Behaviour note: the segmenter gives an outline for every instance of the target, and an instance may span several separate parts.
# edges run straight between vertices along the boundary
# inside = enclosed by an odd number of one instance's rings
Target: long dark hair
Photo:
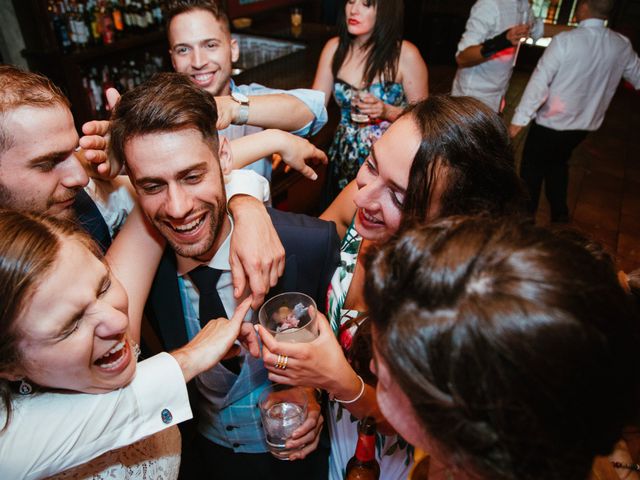
[[[438,203],[437,217],[486,213],[498,216],[519,214],[524,212],[526,193],[515,171],[515,162],[511,144],[507,131],[500,117],[478,100],[468,97],[454,97],[443,95],[435,95],[408,108],[404,114],[411,117],[420,133],[421,142],[412,164],[403,209],[403,220],[405,224],[414,220],[425,220],[434,200],[435,180],[438,167],[442,167],[445,185]]]
[[[11,382],[5,378],[20,365],[23,359],[18,348],[20,337],[20,330],[16,321],[38,285],[49,273],[58,257],[63,237],[72,237],[77,239],[88,248],[100,259],[102,254],[93,241],[86,234],[73,224],[52,217],[9,210],[0,210],[0,373],[4,374],[0,379],[0,400],[6,412],[6,421],[2,429],[8,425],[11,417],[11,400],[13,393]]]
[[[639,372],[637,368],[638,320],[636,309],[617,281],[612,262],[583,248],[585,244],[526,223],[483,218],[451,217],[438,222],[409,229],[368,257],[365,296],[373,326],[375,348],[410,402],[422,428],[450,461],[483,478],[495,480],[585,480],[595,455],[608,454],[622,434],[622,427],[634,420],[639,409]]]
[[[402,43],[404,8],[403,0],[370,0],[371,5],[376,7],[376,19],[372,35],[363,47],[367,52],[364,75],[364,80],[367,86],[371,85],[377,76],[387,82],[394,82],[398,71],[398,65]],[[353,36],[348,33],[344,8],[347,0],[341,3],[343,7],[339,9],[337,22],[339,43],[332,62],[332,72],[335,79],[339,70],[353,45]]]
[[[453,97],[442,95],[435,95],[407,108],[403,114],[411,118],[420,134],[421,143],[412,163],[399,232],[414,222],[424,223],[429,220],[455,215],[485,214],[496,217],[524,215],[527,195],[515,170],[515,162],[510,140],[504,124],[498,115],[481,102],[470,97]],[[365,328],[368,322],[361,322],[353,341],[350,359],[354,368],[359,365],[367,369],[370,358],[370,330]],[[436,184],[436,172],[440,166],[442,175],[438,179],[445,184],[440,189]],[[426,219],[433,210],[432,219]],[[434,202],[438,207],[431,210]]]

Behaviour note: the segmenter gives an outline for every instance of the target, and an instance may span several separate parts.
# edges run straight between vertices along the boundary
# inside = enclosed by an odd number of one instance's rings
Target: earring
[[[19,393],[22,395],[29,395],[33,392],[33,387],[28,382],[23,379],[20,382],[19,389]]]

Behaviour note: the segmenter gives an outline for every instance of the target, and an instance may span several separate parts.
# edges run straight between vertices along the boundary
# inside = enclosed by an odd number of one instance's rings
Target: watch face
[[[238,102],[242,104],[248,104],[249,100],[247,96],[239,92],[235,91],[231,93],[232,98]]]

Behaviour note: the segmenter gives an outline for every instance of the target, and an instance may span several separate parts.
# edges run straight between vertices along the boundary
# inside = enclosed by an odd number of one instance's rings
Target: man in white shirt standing
[[[579,22],[578,28],[556,36],[543,55],[531,77],[511,122],[509,134],[513,137],[534,118],[524,148],[520,175],[528,188],[531,200],[530,211],[535,215],[543,179],[545,183],[545,192],[551,208],[551,220],[555,222],[567,222],[569,218],[566,199],[569,175],[568,161],[574,148],[585,138],[589,131],[594,131],[599,128],[621,78],[631,83],[636,89],[640,88],[640,60],[626,37],[605,27],[605,21],[614,6],[614,0],[581,0],[576,10],[576,17]]]
[[[471,96],[481,101],[497,112],[502,111],[502,101],[507,89],[513,68],[516,44],[529,35],[535,39],[541,38],[543,31],[548,34],[541,19],[534,20],[534,16],[527,0],[478,0],[473,6],[462,37],[458,45],[456,60],[459,67],[455,76],[451,92],[453,96]]]

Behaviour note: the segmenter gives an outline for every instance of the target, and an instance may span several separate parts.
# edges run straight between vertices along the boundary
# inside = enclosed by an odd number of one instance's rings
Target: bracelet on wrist
[[[623,463],[616,461],[611,461],[611,463],[614,468],[630,470],[640,472],[640,465],[636,463],[628,464]]]
[[[339,403],[344,404],[350,404],[354,403],[360,399],[364,393],[365,388],[365,384],[361,376],[357,374],[357,377],[361,383],[361,387],[359,392],[356,397],[350,400],[341,400],[333,396],[333,400],[334,400]]]

